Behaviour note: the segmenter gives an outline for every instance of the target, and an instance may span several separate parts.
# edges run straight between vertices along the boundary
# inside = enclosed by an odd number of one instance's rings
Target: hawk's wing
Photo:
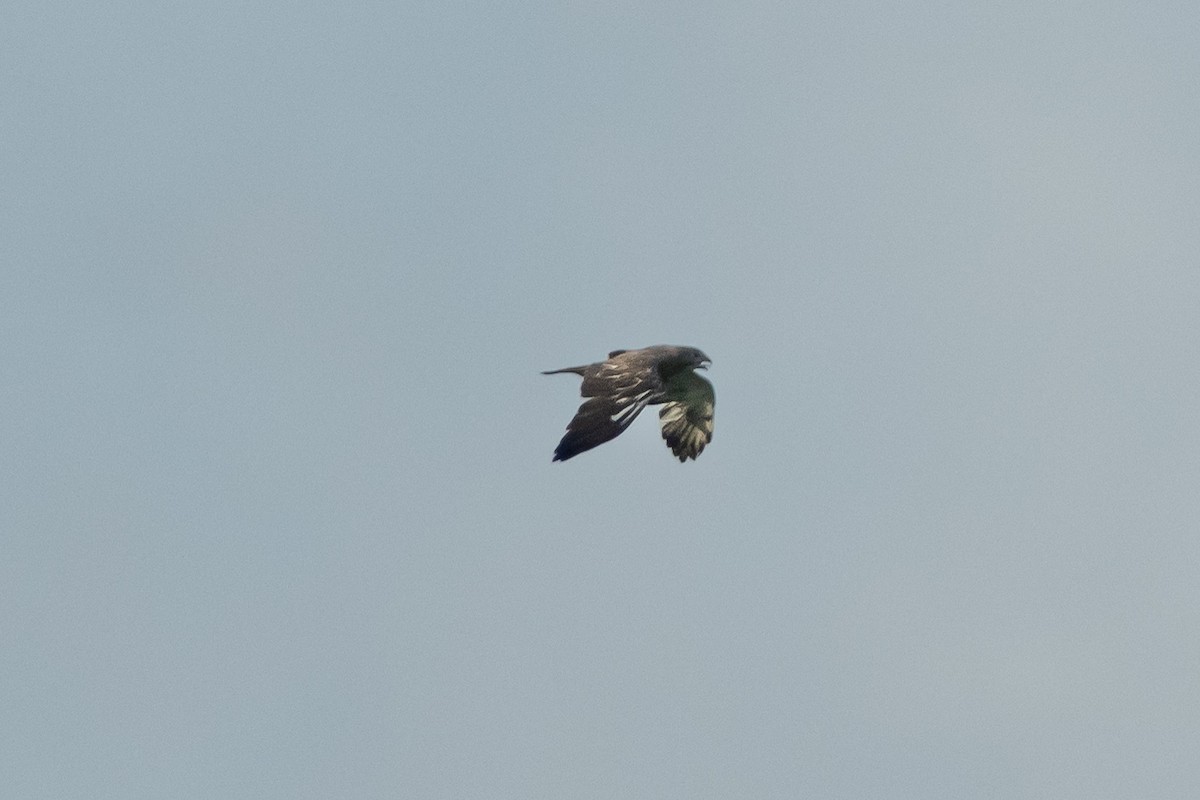
[[[581,394],[588,399],[580,407],[568,426],[567,431],[555,450],[554,460],[563,461],[614,438],[624,431],[648,404],[661,401],[663,385],[652,364],[642,359],[611,359],[585,368]]]
[[[674,454],[682,462],[689,458],[695,459],[712,439],[714,426],[713,420],[716,395],[710,382],[688,369],[672,380],[667,393],[668,402],[664,403],[659,413],[662,436]]]

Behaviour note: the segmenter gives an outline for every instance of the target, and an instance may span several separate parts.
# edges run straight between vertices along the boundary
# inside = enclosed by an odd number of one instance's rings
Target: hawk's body
[[[711,360],[696,348],[659,345],[637,350],[619,350],[611,352],[605,361],[578,367],[549,371],[542,374],[573,373],[582,376],[581,396],[588,398],[580,407],[555,451],[554,461],[565,460],[614,438],[626,429],[646,406],[662,404],[660,422],[663,438],[681,462],[689,458],[695,459],[712,439],[713,425],[714,393],[712,384],[692,371],[696,368],[705,368]]]

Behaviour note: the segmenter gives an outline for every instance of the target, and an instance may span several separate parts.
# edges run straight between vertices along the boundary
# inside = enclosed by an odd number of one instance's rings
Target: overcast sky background
[[[1193,798],[1200,782],[1200,53],[1195,3],[394,3],[37,3],[10,6],[0,33],[0,527],[0,794],[7,798],[597,798]],[[656,343],[698,345],[714,359],[716,437],[697,463],[673,460],[648,413],[622,438],[561,465],[549,458],[578,402],[578,379],[537,373]]]

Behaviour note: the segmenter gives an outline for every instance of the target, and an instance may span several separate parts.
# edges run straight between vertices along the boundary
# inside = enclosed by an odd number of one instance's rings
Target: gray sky
[[[0,337],[0,527],[0,792],[7,798],[547,798],[1193,798],[1200,783],[1200,325],[1200,12],[1194,3],[598,3],[38,3],[8,9],[0,36]],[[648,413],[622,438],[562,465],[550,455],[577,403],[578,379],[537,373],[657,342],[700,346],[715,360],[716,438],[697,463],[674,461]]]

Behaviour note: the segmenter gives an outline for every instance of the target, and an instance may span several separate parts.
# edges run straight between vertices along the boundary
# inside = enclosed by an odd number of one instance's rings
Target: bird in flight
[[[604,362],[543,372],[547,374],[573,373],[583,377],[580,394],[586,399],[575,414],[554,453],[553,461],[564,461],[614,438],[624,431],[647,405],[662,405],[659,415],[662,436],[673,453],[682,462],[698,456],[712,439],[715,396],[712,384],[692,371],[697,368],[704,369],[712,362],[704,353],[693,347],[658,345],[641,349],[611,351]]]

